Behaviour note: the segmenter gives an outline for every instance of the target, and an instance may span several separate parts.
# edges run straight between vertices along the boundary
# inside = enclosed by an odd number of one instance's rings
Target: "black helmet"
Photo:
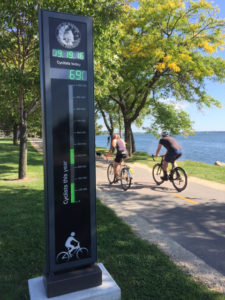
[[[161,135],[163,136],[161,137],[165,137],[169,135],[170,134],[166,131],[163,131]]]

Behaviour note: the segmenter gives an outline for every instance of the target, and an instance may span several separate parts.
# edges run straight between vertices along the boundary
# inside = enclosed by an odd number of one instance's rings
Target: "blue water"
[[[180,160],[188,160],[199,161],[204,162],[208,164],[213,164],[217,161],[225,162],[225,131],[221,132],[196,132],[195,135],[186,137],[180,136],[175,137],[178,142],[183,148],[183,154]],[[136,151],[146,152],[149,154],[155,154],[156,149],[158,144],[158,140],[153,135],[149,134],[134,134],[135,141],[136,145]],[[107,135],[100,135],[96,137],[96,146],[99,146],[109,148],[107,145]],[[164,154],[166,151],[161,150],[160,154]]]

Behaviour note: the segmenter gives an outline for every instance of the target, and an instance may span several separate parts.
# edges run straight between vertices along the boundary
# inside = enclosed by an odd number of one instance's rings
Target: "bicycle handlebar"
[[[153,154],[151,156],[154,162],[155,160],[155,158],[158,157],[162,158],[162,159],[166,156],[164,155],[159,155],[157,156]]]

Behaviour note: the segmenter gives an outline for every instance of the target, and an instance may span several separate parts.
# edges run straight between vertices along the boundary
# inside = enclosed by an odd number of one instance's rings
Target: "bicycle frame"
[[[176,160],[175,160],[171,162],[168,163],[170,163],[172,167],[170,171],[174,169],[176,166]],[[165,156],[157,156],[161,158],[161,160],[160,164],[162,167],[163,169],[163,163],[165,159]],[[156,156],[152,155],[153,160],[155,161],[154,157]]]
[[[180,167],[176,166],[175,162],[176,160],[176,159],[173,161],[169,163],[173,166],[172,167],[169,171],[169,175],[168,178],[176,189],[179,192],[183,191],[186,188],[187,184],[187,175],[184,169]],[[160,163],[156,163],[153,167],[153,172],[152,170],[153,176],[153,178],[157,185],[163,184],[164,180],[162,176],[160,176],[161,171],[163,171],[163,164],[165,157],[166,156],[161,156],[161,161]],[[152,156],[153,160],[155,161],[153,154]],[[157,176],[161,177],[158,180]],[[182,183],[182,187],[181,185]]]
[[[122,159],[120,163],[119,162],[117,167],[119,168],[119,172],[117,173],[121,174],[120,173],[122,169],[122,168],[127,167],[128,168],[130,167],[126,165],[124,161],[124,159]],[[113,164],[114,167],[114,160],[109,159],[111,160],[109,160],[108,158],[108,162],[109,164]]]
[[[123,159],[122,159],[120,163],[119,162],[117,167],[119,168],[118,172],[118,176],[117,178],[115,177],[114,168],[114,162],[110,160],[109,163],[107,170],[107,176],[110,184],[117,183],[115,182],[121,181],[121,185],[124,191],[125,190],[129,189],[129,188],[132,182],[133,177],[132,175],[132,171],[129,166],[126,165]],[[113,168],[113,173],[112,171]]]

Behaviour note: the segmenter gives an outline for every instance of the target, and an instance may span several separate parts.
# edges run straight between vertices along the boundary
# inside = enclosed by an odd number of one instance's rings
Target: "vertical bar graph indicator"
[[[71,183],[71,203],[75,203],[75,184],[73,183]]]
[[[69,124],[70,130],[70,182],[71,190],[70,188],[71,196],[71,203],[75,203],[76,198],[75,195],[75,184],[74,180],[75,174],[75,160],[74,141],[74,132],[73,134],[74,129],[73,126],[74,122],[73,109],[74,111],[73,98],[73,86],[71,85],[69,85],[69,120],[70,126]]]
[[[75,161],[74,149],[70,149],[70,164],[73,165],[74,165]]]

